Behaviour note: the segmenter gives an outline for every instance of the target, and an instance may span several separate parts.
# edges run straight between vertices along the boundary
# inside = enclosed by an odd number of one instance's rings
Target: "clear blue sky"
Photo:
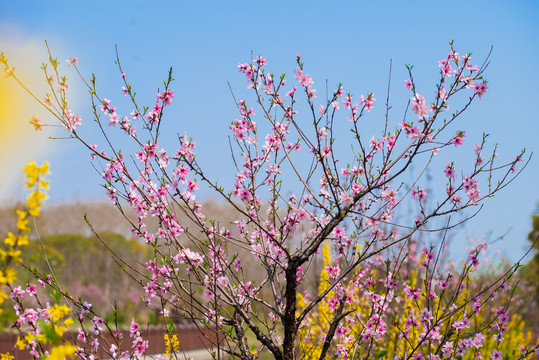
[[[539,199],[539,141],[539,121],[536,109],[539,97],[537,65],[539,61],[539,4],[535,1],[458,1],[450,2],[422,1],[289,1],[254,2],[250,1],[195,2],[119,1],[0,1],[0,46],[10,58],[19,59],[18,70],[37,69],[45,58],[24,55],[24,44],[34,47],[47,40],[60,59],[77,55],[83,74],[96,74],[102,95],[121,105],[123,101],[120,78],[114,64],[116,44],[127,73],[138,94],[150,104],[169,67],[175,68],[175,104],[167,119],[172,133],[188,132],[198,143],[200,159],[212,169],[215,176],[232,178],[226,136],[229,124],[237,115],[227,82],[240,94],[246,94],[244,77],[237,72],[236,65],[249,60],[251,53],[264,55],[275,72],[292,74],[296,53],[302,53],[306,67],[321,90],[327,78],[330,88],[342,81],[346,90],[358,95],[374,91],[381,109],[386,88],[389,59],[393,61],[394,106],[396,117],[406,104],[402,85],[406,75],[404,64],[414,64],[416,78],[426,96],[432,96],[437,74],[437,61],[448,54],[448,41],[455,40],[455,46],[461,52],[472,51],[475,62],[481,62],[493,45],[490,67],[486,74],[490,90],[460,121],[459,127],[466,130],[469,149],[479,140],[482,132],[491,133],[491,142],[500,144],[499,153],[507,159],[524,147],[535,155],[522,176],[493,199],[486,201],[484,210],[457,235],[463,241],[468,231],[475,239],[492,229],[497,236],[511,229],[504,242],[496,245],[512,259],[516,259],[526,245],[525,237],[530,227],[530,217]],[[52,201],[64,201],[76,198],[93,199],[104,196],[86,154],[73,142],[54,140],[47,145],[47,152],[22,139],[29,157],[51,161],[52,172],[50,197]],[[91,119],[88,98],[81,87],[76,85],[72,74],[73,105],[86,121]],[[15,187],[5,187],[1,192],[3,198],[13,197]]]

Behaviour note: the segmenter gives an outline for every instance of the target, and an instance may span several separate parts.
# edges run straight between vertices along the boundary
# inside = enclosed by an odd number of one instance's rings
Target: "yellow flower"
[[[24,236],[19,236],[17,237],[18,241],[17,242],[17,246],[25,246],[29,244],[28,240],[28,236],[26,235],[22,235]]]
[[[50,164],[48,162],[44,162],[42,166],[38,168],[39,175],[40,174],[44,176],[48,174],[49,174],[49,170]]]
[[[39,178],[39,175],[38,168],[34,161],[30,160],[29,161],[26,165],[23,170],[26,174],[26,188],[24,189],[28,189],[34,186],[37,182]]]
[[[18,220],[17,221],[17,229],[22,232],[29,232],[30,230],[30,228],[28,226],[28,219],[26,219],[27,214],[23,211],[19,210],[16,210],[16,212],[19,216]]]
[[[27,205],[26,205],[29,210],[28,211],[31,216],[39,216],[40,210],[40,208],[43,204],[43,199],[44,201],[47,197],[44,193],[37,189],[35,189],[32,193],[27,196]]]
[[[74,358],[75,352],[78,346],[72,345],[68,342],[66,344],[57,346],[52,348],[49,354],[50,355],[46,357],[46,360],[63,360],[67,359]]]
[[[12,283],[16,280],[17,276],[16,277],[17,273],[16,270],[10,267],[7,267],[4,272],[0,271],[0,284],[3,284]]]
[[[20,250],[16,250],[12,249],[8,251],[8,256],[10,256],[14,261],[18,261],[20,260],[20,256],[22,252]]]
[[[15,282],[17,278],[17,270],[13,267],[9,266],[10,262],[18,262],[22,253],[19,247],[28,245],[28,234],[30,231],[28,215],[33,216],[38,216],[43,202],[46,197],[44,190],[48,189],[48,183],[43,177],[48,174],[49,164],[45,163],[40,167],[30,160],[22,171],[26,174],[26,190],[35,187],[31,193],[27,196],[27,202],[26,207],[28,212],[17,209],[17,231],[9,232],[4,240],[5,245],[0,251],[0,260],[5,262],[0,264],[0,287],[4,284],[11,284]],[[76,347],[68,343],[52,349],[47,359],[63,359],[73,357]],[[35,342],[45,344],[48,340],[44,334],[35,334],[27,333],[23,339],[17,338],[16,346],[21,350],[25,349],[28,343]],[[53,322],[62,319],[70,310],[66,305],[61,306],[55,305],[50,311],[50,317]],[[54,325],[54,330],[61,336],[74,321],[68,318],[64,320],[64,325]],[[6,292],[0,289],[0,306],[9,296]],[[4,354],[0,354],[0,360],[12,360],[15,358],[8,353]]]
[[[47,190],[49,189],[49,181],[47,181],[41,180],[38,184],[38,186],[40,189]]]
[[[50,319],[53,321],[57,321],[61,319],[71,311],[71,309],[66,305],[61,305],[55,304],[54,307],[47,309],[49,311],[50,315]]]
[[[45,344],[47,340],[45,335],[43,334],[37,334],[27,333],[24,339],[27,343],[31,343],[35,340],[36,342]]]
[[[35,207],[30,209],[29,212],[30,215],[36,217],[40,215],[40,207],[38,206]]]
[[[19,336],[17,339],[16,345],[19,349],[20,350],[24,350],[26,348],[26,344]]]
[[[68,330],[67,327],[64,326],[54,325],[54,330],[57,335],[61,337],[65,334],[63,333]]]
[[[172,335],[172,337],[168,334],[164,334],[164,338],[166,347],[165,357],[171,357],[171,352],[175,353],[179,351],[179,341],[176,334]]]
[[[9,246],[15,246],[15,245],[17,242],[17,238],[13,233],[9,232],[8,231],[7,237],[4,241],[5,244]]]

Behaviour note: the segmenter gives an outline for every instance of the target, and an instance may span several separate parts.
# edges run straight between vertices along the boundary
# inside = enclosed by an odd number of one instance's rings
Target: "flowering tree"
[[[506,163],[498,164],[496,147],[487,151],[487,134],[479,140],[469,164],[447,163],[443,172],[447,181],[428,194],[423,176],[440,151],[449,153],[465,142],[465,131],[453,129],[462,113],[489,89],[483,76],[489,60],[479,66],[473,65],[470,54],[459,55],[451,45],[450,53],[439,62],[439,82],[434,86],[435,96],[428,100],[417,91],[411,66],[405,84],[411,98],[396,122],[390,114],[389,87],[385,105],[385,119],[376,135],[362,133],[362,126],[376,102],[374,93],[354,97],[340,84],[323,99],[319,99],[314,83],[298,54],[294,85],[288,85],[286,75],[276,76],[267,69],[266,58],[260,56],[237,67],[245,76],[253,98],[236,101],[239,117],[229,125],[233,135],[232,155],[236,170],[233,187],[227,189],[209,177],[197,160],[196,143],[186,134],[178,136],[178,148],[170,152],[159,146],[160,134],[166,126],[164,115],[174,98],[172,70],[151,107],[140,105],[118,58],[117,63],[125,85],[122,89],[133,105],[129,116],[122,116],[111,101],[98,94],[95,76],[88,80],[78,72],[76,57],[67,60],[90,90],[94,119],[103,136],[99,145],[77,133],[83,119],[70,108],[66,99],[67,78],[59,73],[59,62],[51,56],[43,68],[50,92],[43,97],[31,94],[55,117],[71,136],[85,146],[101,171],[108,198],[123,213],[127,206],[137,211],[137,219],[126,217],[135,235],[153,248],[156,258],[146,263],[144,303],[160,309],[165,321],[172,310],[196,321],[218,348],[240,359],[256,359],[262,351],[269,351],[277,359],[347,357],[354,352],[360,359],[384,356],[373,351],[392,325],[392,333],[408,343],[392,352],[400,359],[438,359],[456,355],[461,339],[474,337],[478,349],[482,345],[480,335],[496,325],[502,341],[506,320],[491,320],[470,328],[471,321],[494,292],[507,288],[510,270],[494,282],[472,292],[466,287],[477,264],[481,246],[474,248],[461,274],[440,265],[446,231],[462,222],[452,220],[451,215],[473,207],[503,188],[518,175],[517,164],[523,159],[524,150]],[[208,217],[196,196],[201,184],[210,188],[235,214],[235,221],[227,224]],[[436,233],[443,235],[422,250],[421,267],[426,270],[414,280],[400,276],[406,259],[415,254],[413,247],[419,236]],[[327,254],[322,283],[310,297],[301,295],[308,275],[314,272],[322,247]],[[385,321],[400,292],[409,305],[407,324]],[[87,307],[71,298],[81,310],[79,318],[83,335],[86,321],[91,321],[96,334],[106,326],[90,316]],[[120,343],[104,350],[112,357],[139,357],[144,350],[143,342],[136,343],[134,355],[119,351]],[[110,135],[120,131],[136,150],[125,154]],[[84,346],[91,333],[80,337],[78,355],[83,358],[98,353]],[[313,319],[323,313],[321,333],[306,336]],[[409,188],[402,185],[413,164],[419,170]],[[399,209],[406,205],[418,209],[412,218],[399,216]],[[7,75],[19,81],[3,54],[0,58]],[[351,133],[349,138],[336,129],[348,123]],[[506,302],[497,309],[499,315],[507,316]],[[151,231],[148,219],[158,219],[158,227]],[[501,351],[495,346],[490,357],[500,359]],[[38,129],[43,125],[37,116],[30,122]],[[124,268],[132,269],[126,259],[116,259]],[[531,354],[531,348],[524,348],[523,357]]]

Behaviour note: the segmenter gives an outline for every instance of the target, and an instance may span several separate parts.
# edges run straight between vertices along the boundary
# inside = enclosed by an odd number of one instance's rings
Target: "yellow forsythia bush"
[[[432,249],[424,248],[419,256],[414,253],[414,244],[405,256],[385,260],[381,257],[366,262],[366,266],[348,275],[354,279],[348,288],[341,286],[338,280],[340,268],[331,257],[330,245],[326,242],[323,247],[324,267],[320,275],[318,295],[330,290],[327,296],[303,319],[298,336],[301,353],[307,358],[319,358],[323,350],[324,336],[330,332],[334,319],[340,316],[344,319],[334,330],[334,335],[329,346],[326,358],[347,359],[430,360],[453,359],[502,359],[534,358],[532,333],[525,330],[525,323],[519,314],[510,315],[510,304],[517,295],[511,290],[510,273],[501,274],[493,287],[482,289],[474,275],[478,268],[477,256],[481,253],[482,245],[472,251],[470,259],[464,263],[460,271],[440,267]],[[298,317],[317,299],[306,292],[299,295]]]
[[[65,305],[55,304],[47,307],[48,321],[39,323],[37,319],[37,311],[26,311],[19,299],[24,292],[33,297],[37,294],[37,287],[32,284],[27,284],[27,288],[23,289],[16,284],[17,276],[17,265],[22,262],[21,255],[24,248],[29,242],[28,237],[31,231],[30,223],[31,217],[38,217],[49,187],[49,182],[45,179],[49,172],[49,165],[46,161],[40,166],[30,160],[23,169],[25,176],[25,190],[30,190],[24,208],[15,210],[18,217],[15,232],[9,232],[3,242],[4,247],[0,249],[0,305],[11,296],[14,300],[15,304],[14,310],[19,318],[15,324],[22,323],[21,318],[22,316],[32,330],[27,332],[23,338],[19,338],[16,345],[20,350],[29,349],[32,356],[41,357],[47,360],[60,360],[74,357],[76,347],[67,342],[57,342],[48,352],[43,345],[54,343],[53,339],[60,339],[73,320],[67,316],[71,310]],[[10,360],[15,358],[9,353],[0,354],[0,360]]]

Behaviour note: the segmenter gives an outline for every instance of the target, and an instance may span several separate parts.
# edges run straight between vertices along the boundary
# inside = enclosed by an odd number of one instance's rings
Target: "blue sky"
[[[138,95],[150,105],[170,66],[174,68],[176,97],[167,119],[170,127],[169,143],[159,145],[173,147],[174,134],[186,132],[197,140],[200,160],[210,168],[214,176],[232,178],[226,134],[230,123],[237,115],[227,82],[239,96],[246,93],[244,76],[237,73],[236,64],[248,61],[252,53],[266,55],[270,69],[292,75],[296,53],[302,54],[307,69],[322,92],[326,79],[331,89],[341,81],[346,90],[358,95],[369,92],[377,93],[379,113],[373,112],[372,121],[381,116],[390,58],[393,63],[392,94],[395,117],[401,114],[408,97],[402,85],[407,76],[404,64],[414,64],[416,80],[425,96],[432,96],[437,78],[437,62],[448,53],[450,39],[461,53],[472,51],[474,60],[478,63],[493,49],[486,77],[489,81],[489,92],[460,119],[459,128],[466,130],[468,151],[479,140],[482,132],[491,133],[491,143],[499,143],[499,154],[507,159],[524,147],[535,154],[527,169],[517,180],[494,198],[486,201],[484,210],[456,235],[464,243],[467,232],[475,239],[492,230],[495,235],[500,235],[511,229],[504,241],[495,245],[514,260],[524,249],[531,216],[539,199],[539,141],[539,119],[535,110],[539,93],[536,65],[539,61],[539,4],[535,1],[458,1],[447,3],[428,1],[334,1],[253,2],[249,1],[196,2],[94,1],[0,1],[0,47],[23,75],[39,90],[36,72],[45,57],[43,40],[48,40],[53,52],[61,59],[77,55],[83,75],[96,74],[98,87],[102,95],[121,105],[126,104],[121,91],[121,81],[114,63],[116,44],[126,72]],[[76,143],[63,140],[37,141],[34,135],[20,136],[15,156],[0,156],[6,179],[0,191],[0,196],[7,201],[21,196],[17,166],[28,157],[51,162],[51,201],[103,198],[103,192],[87,155]],[[87,121],[91,119],[88,96],[83,87],[75,81],[75,74],[67,72],[71,79],[71,104]],[[19,121],[25,122],[38,110],[26,97]],[[44,135],[61,136],[62,132],[50,132]]]

